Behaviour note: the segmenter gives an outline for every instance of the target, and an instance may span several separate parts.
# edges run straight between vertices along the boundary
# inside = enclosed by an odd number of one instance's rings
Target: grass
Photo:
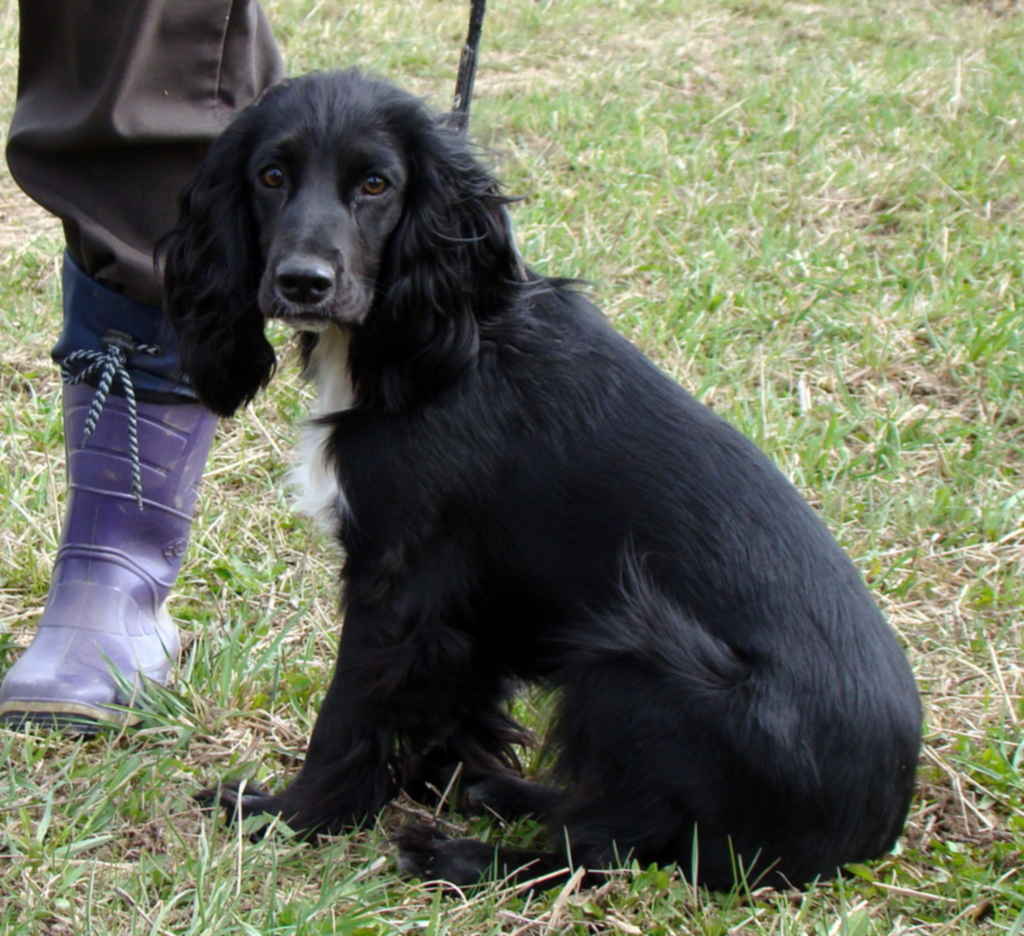
[[[258,845],[196,811],[189,794],[226,773],[280,783],[295,769],[332,666],[336,635],[333,550],[288,508],[281,482],[307,397],[291,366],[244,416],[222,425],[205,484],[190,553],[172,606],[189,643],[175,687],[155,693],[143,730],[88,742],[0,731],[0,933],[352,933],[890,934],[1024,933],[1024,671],[1023,310],[1024,18],[1016,2],[709,0],[520,2],[494,5],[488,16],[472,125],[513,192],[526,196],[515,213],[524,254],[547,273],[584,276],[616,325],[675,376],[769,451],[821,513],[860,567],[908,649],[928,710],[919,789],[905,834],[894,854],[804,893],[746,892],[717,896],[688,886],[672,868],[626,868],[598,889],[554,891],[527,901],[499,883],[461,899],[445,899],[395,874],[385,830],[416,805],[400,803],[373,829],[309,848],[280,830]],[[57,331],[59,226],[18,194],[5,174],[0,190],[0,672],[28,641],[45,596],[64,498],[58,382],[47,352]],[[464,27],[463,3],[275,0],[267,5],[293,71],[359,62],[447,105]],[[6,0],[0,8],[0,110],[10,113],[16,72],[16,4]],[[527,699],[526,717],[541,720],[545,700]]]

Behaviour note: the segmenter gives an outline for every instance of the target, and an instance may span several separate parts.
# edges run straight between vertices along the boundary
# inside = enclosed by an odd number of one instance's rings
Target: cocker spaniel
[[[522,267],[506,218],[507,199],[466,138],[411,94],[353,70],[285,81],[240,115],[213,146],[182,199],[181,220],[162,245],[168,312],[180,337],[186,371],[202,401],[225,417],[253,398],[274,372],[275,354],[263,333],[267,319],[281,319],[300,331],[306,373],[319,393],[297,468],[307,510],[327,518],[344,548],[343,622],[337,663],[299,773],[281,793],[226,786],[209,796],[244,814],[276,813],[298,830],[334,832],[371,820],[401,788],[422,795],[461,768],[461,803],[468,808],[541,816],[550,826],[550,849],[530,852],[446,836],[414,825],[398,834],[403,869],[464,885],[495,869],[524,877],[556,874],[569,863],[600,870],[629,859],[670,864],[712,888],[730,888],[739,879],[797,886],[890,849],[901,830],[912,794],[922,721],[917,691],[904,654],[852,563],[791,484],[753,444],[677,385],[618,333],[571,284]],[[511,693],[522,682],[556,688],[555,769],[543,783],[522,778],[517,749],[528,737],[508,712]]]

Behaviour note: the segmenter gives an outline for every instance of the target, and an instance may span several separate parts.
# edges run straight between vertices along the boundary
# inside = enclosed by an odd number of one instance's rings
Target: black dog
[[[660,372],[569,285],[522,270],[505,221],[505,200],[463,137],[404,91],[349,70],[286,81],[241,115],[214,145],[183,199],[181,221],[164,243],[168,310],[179,333],[188,373],[206,405],[226,416],[251,399],[271,376],[275,356],[263,333],[266,318],[282,318],[300,329],[308,374],[321,394],[303,448],[307,509],[329,515],[344,549],[344,624],[335,672],[298,777],[280,794],[224,788],[219,801],[244,812],[279,814],[301,831],[336,831],[372,818],[401,787],[418,793],[462,763],[465,802],[504,814],[539,813],[551,824],[551,852],[502,850],[415,827],[401,835],[404,868],[463,884],[497,866],[538,876],[573,863],[595,869],[625,861],[673,863],[713,888],[730,888],[739,870],[751,881],[796,885],[888,850],[901,830],[912,792],[922,713],[905,657],[851,563],[792,486],[753,445]],[[556,784],[544,787],[519,778],[515,749],[525,734],[506,712],[511,688],[522,680],[558,688]]]

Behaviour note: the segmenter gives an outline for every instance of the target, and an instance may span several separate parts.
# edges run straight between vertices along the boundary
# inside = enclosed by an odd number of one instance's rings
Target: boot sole
[[[109,709],[75,703],[17,700],[10,700],[0,705],[0,727],[16,731],[34,730],[59,732],[67,735],[91,737],[101,732],[132,726],[141,719],[138,713]]]

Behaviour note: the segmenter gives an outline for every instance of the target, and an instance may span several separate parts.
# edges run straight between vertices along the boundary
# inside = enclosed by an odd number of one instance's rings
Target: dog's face
[[[320,330],[331,322],[348,326],[362,324],[370,310],[384,248],[402,213],[408,169],[399,148],[386,132],[334,126],[327,132],[294,127],[282,135],[261,140],[247,166],[264,263],[258,291],[258,305],[266,318],[278,318],[301,330]]]
[[[504,199],[494,178],[477,162],[471,144],[444,119],[438,118],[417,98],[385,82],[347,71],[304,76],[279,83],[236,117],[211,148],[182,196],[179,223],[162,241],[159,252],[164,266],[166,312],[177,334],[183,369],[201,401],[218,414],[229,415],[253,398],[274,372],[276,356],[263,331],[268,318],[281,319],[307,334],[336,323],[353,331],[352,359],[367,362],[355,375],[363,402],[392,409],[455,378],[475,356],[478,344],[477,317],[494,315],[505,283],[522,275],[503,212]]]

